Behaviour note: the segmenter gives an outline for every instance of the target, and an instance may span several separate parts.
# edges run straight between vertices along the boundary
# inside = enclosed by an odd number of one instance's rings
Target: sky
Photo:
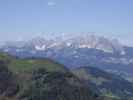
[[[52,33],[57,33],[55,34],[64,33],[74,33],[72,34],[80,33],[84,33],[91,32],[96,34],[105,36],[109,38],[118,38],[122,43],[133,46],[133,0],[0,0],[0,41],[11,40],[15,40],[28,39],[34,36],[42,35]]]

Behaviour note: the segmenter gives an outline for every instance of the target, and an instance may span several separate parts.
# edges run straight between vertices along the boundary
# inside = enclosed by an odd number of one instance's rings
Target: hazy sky
[[[133,45],[133,0],[0,0],[0,40],[15,40],[23,38],[29,38],[40,34],[56,32],[57,34],[62,32],[66,33],[68,32],[72,33],[81,32],[94,32],[99,35],[104,35],[108,37],[116,37],[122,40],[122,42]]]

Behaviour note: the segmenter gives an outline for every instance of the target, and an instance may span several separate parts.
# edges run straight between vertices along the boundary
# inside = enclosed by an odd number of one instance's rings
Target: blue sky
[[[115,37],[120,39],[123,43],[132,45],[133,47],[133,38],[132,40],[133,34],[133,0],[0,0],[0,39],[1,41],[6,40],[15,40],[19,38],[24,38],[24,39],[28,38],[42,34],[49,33],[53,33],[53,32],[58,34],[62,32],[65,33],[71,33],[90,32],[94,32],[99,35],[103,35],[107,37]]]

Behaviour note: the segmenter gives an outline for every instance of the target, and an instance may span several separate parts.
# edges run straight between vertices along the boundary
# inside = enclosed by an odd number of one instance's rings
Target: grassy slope
[[[44,68],[49,72],[58,71],[56,72],[60,71],[64,72],[67,70],[64,68],[65,67],[57,63],[50,61],[52,60],[45,59],[41,60],[43,59],[36,60],[38,59],[15,59],[13,60],[12,60],[8,66],[9,66],[9,67],[12,71],[20,73],[21,72],[31,72],[36,69],[40,68]]]
[[[18,83],[20,87],[20,91],[21,90],[17,96],[22,95],[20,94],[24,92],[22,91],[24,91],[31,85],[31,81],[32,73],[33,71],[38,69],[41,68],[45,69],[48,72],[63,72],[63,73],[68,71],[68,69],[67,69],[62,65],[50,60],[51,59],[31,59],[33,58],[29,59],[19,59],[15,57],[9,55],[5,53],[0,53],[0,61],[2,61],[6,63],[8,68],[11,72],[13,72],[16,77],[16,83]],[[8,100],[12,99],[12,98],[8,98],[5,100],[7,100],[10,99]],[[13,98],[13,100],[17,100],[14,97]],[[1,100],[2,96],[0,96],[0,100]]]
[[[0,53],[0,60],[1,60],[7,63],[8,65],[9,70],[10,70],[15,74],[17,75],[16,83],[18,83],[20,87],[20,91],[21,90],[17,95],[17,96],[10,98],[4,99],[7,100],[17,100],[19,99],[15,99],[20,95],[24,93],[23,92],[27,91],[27,90],[32,83],[31,82],[30,78],[32,77],[32,73],[33,71],[38,69],[40,68],[44,68],[46,71],[51,73],[56,72],[68,72],[68,69],[64,67],[64,66],[60,64],[50,60],[51,59],[32,59],[34,58],[26,59],[20,59],[7,55],[9,54],[4,53]],[[88,76],[90,77],[86,76],[87,73],[86,73],[79,71],[81,72],[79,72],[81,76],[84,76],[84,78],[90,79],[97,83],[99,85],[103,83],[101,82],[104,82],[109,81],[102,78],[97,79],[96,77]],[[113,97],[111,97],[110,97],[111,99],[109,99],[109,100],[116,100],[111,98]],[[71,79],[70,79],[66,77],[66,80],[67,78],[70,82]],[[73,83],[75,84],[77,82],[79,82],[77,81],[75,82]],[[72,80],[75,79],[75,78],[74,76]],[[109,98],[107,96],[107,99],[104,100],[107,100]],[[52,85],[54,86],[53,83]],[[0,98],[1,100],[1,95]],[[64,84],[66,84],[65,82]],[[82,91],[81,89],[80,91]],[[59,79],[60,81],[60,78]]]
[[[41,68],[45,68],[45,70],[47,70],[49,72],[59,72],[57,71],[61,72],[65,72],[68,71],[64,66],[49,59],[31,59],[33,58],[25,59],[20,59],[7,55],[9,54],[4,53],[0,53],[0,60],[4,61],[9,64],[8,65],[8,66],[11,71],[18,73],[24,73],[31,72],[36,69]]]
[[[47,90],[44,92],[48,93],[51,91],[52,94],[56,97],[55,100],[58,100],[57,98],[55,94],[56,94],[58,90],[58,94],[59,92],[59,99],[60,97],[64,96],[65,98],[59,100],[64,100],[69,97],[70,99],[68,100],[88,100],[87,97],[90,100],[97,100],[92,98],[94,98],[91,93],[89,89],[86,89],[86,87],[80,83],[80,81],[75,76],[71,75],[71,74],[67,68],[66,68],[62,65],[48,59],[32,59],[34,58],[28,59],[20,59],[7,55],[9,54],[4,53],[0,53],[0,61],[4,61],[9,69],[14,75],[14,79],[19,86],[19,92],[14,96],[9,98],[4,96],[4,97],[0,95],[0,100],[22,100],[17,98],[19,98],[19,97],[31,89],[30,87],[33,85],[33,87],[34,87],[33,83],[37,82],[40,84],[41,82],[42,86],[42,87],[48,84],[51,84],[49,88],[53,87],[53,89],[48,92]],[[32,80],[32,78],[34,74],[33,72],[38,69],[41,68],[45,69],[48,75],[48,77],[46,77],[49,81],[44,82],[42,85],[41,81],[37,81]],[[44,75],[45,77],[45,74],[43,74],[41,79],[45,79]],[[27,97],[34,94],[35,93],[30,93]],[[39,91],[43,91],[41,87]],[[78,99],[73,99],[71,98],[76,98],[79,97]],[[57,82],[61,82],[62,84],[61,86],[60,83]],[[60,93],[64,93],[65,94],[60,94]],[[40,75],[39,72],[38,75]],[[54,94],[53,92],[54,89]],[[34,92],[36,91],[31,91]],[[28,100],[30,99],[25,99]],[[45,99],[48,100],[50,99]],[[61,89],[59,90],[57,89]],[[74,92],[74,96],[73,94]],[[100,98],[99,100],[101,100]],[[76,85],[77,84],[79,85]],[[4,99],[1,99],[2,98]],[[82,99],[83,98],[85,99]],[[90,99],[91,98],[93,99]]]

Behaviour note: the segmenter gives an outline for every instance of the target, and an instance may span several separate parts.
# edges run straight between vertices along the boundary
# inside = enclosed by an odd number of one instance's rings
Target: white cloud
[[[48,6],[55,6],[57,4],[55,2],[51,1],[49,1],[48,4]]]

